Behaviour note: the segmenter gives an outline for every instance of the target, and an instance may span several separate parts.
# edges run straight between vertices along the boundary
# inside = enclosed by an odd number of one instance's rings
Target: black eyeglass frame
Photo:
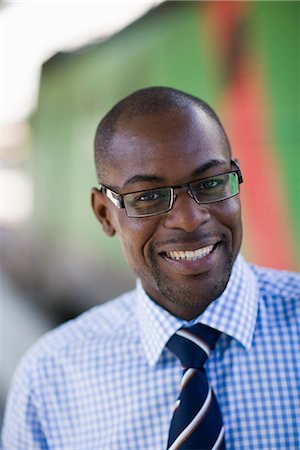
[[[174,204],[176,198],[175,189],[178,189],[188,187],[188,194],[194,199],[197,204],[207,204],[214,203],[225,200],[231,198],[239,193],[239,191],[235,194],[229,197],[223,199],[210,201],[211,202],[199,202],[193,193],[193,190],[190,185],[198,182],[208,180],[211,178],[233,173],[236,173],[238,177],[238,181],[239,185],[243,183],[243,178],[239,163],[237,159],[231,159],[231,165],[235,166],[237,170],[232,170],[228,172],[224,172],[213,176],[204,178],[180,185],[159,187],[146,190],[145,189],[124,194],[119,194],[115,192],[108,187],[100,183],[99,182],[98,189],[103,192],[116,207],[120,209],[125,209],[127,216],[133,218],[137,218],[148,217],[157,215],[162,214],[171,210]],[[143,192],[147,192],[153,190],[162,189],[165,188],[171,189],[171,195],[168,209],[155,213],[136,215],[128,214],[125,203],[124,198],[126,195],[142,193]]]

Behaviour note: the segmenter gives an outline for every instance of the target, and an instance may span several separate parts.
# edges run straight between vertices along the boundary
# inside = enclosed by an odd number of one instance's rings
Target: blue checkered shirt
[[[188,323],[173,316],[153,302],[145,293],[138,281],[136,289],[104,305],[94,308],[44,336],[23,359],[16,373],[9,396],[3,430],[3,449],[10,450],[52,449],[59,450],[162,450],[166,448],[170,423],[182,373],[180,362],[165,346],[171,335],[184,325],[202,322],[223,332],[206,364],[207,373],[219,402],[223,417],[227,449],[300,449],[300,276],[294,273],[282,272],[250,266],[239,255],[226,289],[198,318]]]

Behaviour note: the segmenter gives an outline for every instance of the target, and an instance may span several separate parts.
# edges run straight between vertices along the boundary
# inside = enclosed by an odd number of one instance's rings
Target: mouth
[[[214,271],[223,264],[223,260],[226,252],[226,246],[224,245],[225,237],[215,234],[214,235],[210,234],[210,235],[200,237],[199,239],[190,240],[189,242],[183,239],[170,241],[165,243],[158,252],[159,259],[157,261],[161,266],[161,270],[163,271],[171,277],[186,276],[205,276],[212,271]]]
[[[219,262],[221,242],[217,242],[194,249],[195,250],[185,249],[176,250],[171,249],[164,252],[160,253],[162,264],[164,264],[165,270],[170,271],[174,274],[185,276],[198,275],[209,272],[212,268],[217,266]]]
[[[201,260],[211,254],[216,248],[219,244],[220,243],[215,243],[217,244],[213,244],[198,248],[199,249],[191,250],[171,250],[161,253],[161,255],[165,258],[169,260],[178,261],[189,261],[193,262]]]

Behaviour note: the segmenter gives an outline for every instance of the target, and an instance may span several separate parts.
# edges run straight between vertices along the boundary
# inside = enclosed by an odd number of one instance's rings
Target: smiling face
[[[101,192],[94,189],[92,195],[92,202],[95,213],[107,234],[112,235],[116,232],[120,239],[124,253],[128,263],[140,279],[145,290],[152,299],[174,315],[188,320],[197,316],[214,300],[223,292],[229,279],[233,263],[240,249],[242,233],[240,203],[239,196],[206,205],[199,205],[188,194],[186,189],[176,189],[176,198],[173,208],[168,212],[155,216],[140,218],[129,218],[124,209],[119,209]],[[160,187],[178,185],[227,172],[231,170],[231,158],[227,143],[217,123],[198,107],[190,106],[182,110],[176,109],[132,118],[126,123],[119,123],[111,145],[113,157],[104,161],[106,177],[101,182],[119,194]]]

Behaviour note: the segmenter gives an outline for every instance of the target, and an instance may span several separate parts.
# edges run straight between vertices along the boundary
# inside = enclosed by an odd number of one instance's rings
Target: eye
[[[199,182],[195,187],[196,190],[212,190],[218,188],[219,188],[224,185],[224,180],[223,180],[219,178],[211,178],[213,179],[208,179],[202,182]]]
[[[159,193],[150,191],[146,192],[145,192],[135,197],[135,202],[152,202],[159,199],[160,197]]]

